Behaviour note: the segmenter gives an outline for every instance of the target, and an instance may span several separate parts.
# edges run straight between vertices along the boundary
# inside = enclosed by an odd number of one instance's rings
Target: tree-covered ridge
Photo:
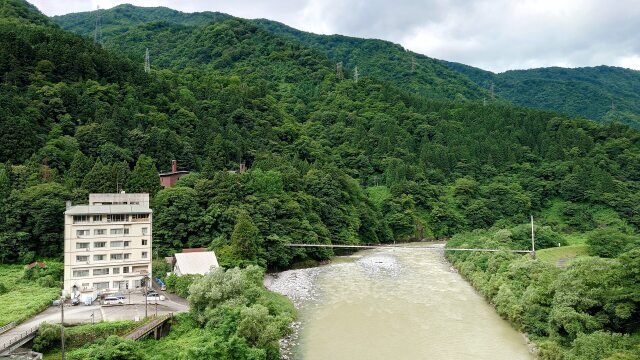
[[[23,0],[0,0],[0,19],[9,19],[13,21],[27,22],[39,24],[52,24],[51,20],[43,14],[33,5]]]
[[[490,88],[493,83],[495,95],[519,105],[541,108],[562,112],[572,116],[580,116],[604,122],[618,121],[629,125],[637,129],[640,128],[640,71],[608,66],[587,67],[574,69],[555,67],[525,70],[513,70],[498,74],[461,64],[443,61],[447,66],[466,75],[481,87]]]
[[[431,99],[481,99],[484,91],[464,76],[447,68],[435,60],[422,55],[407,52],[399,45],[380,40],[368,40],[342,36],[324,36],[303,32],[273,21],[260,19],[258,20],[242,20],[256,25],[273,34],[295,40],[326,55],[332,62],[333,72],[337,62],[343,62],[343,76],[349,78],[353,76],[355,65],[359,67],[360,76],[374,76],[382,80],[390,82],[403,89]],[[136,31],[137,27],[164,21],[164,26],[181,25],[185,31],[199,32],[201,27],[217,22],[234,18],[225,14],[208,12],[188,14],[165,8],[141,8],[128,5],[121,5],[108,10],[100,10],[106,47],[128,51],[136,42],[138,48],[148,46],[162,58],[176,58],[168,53],[170,49],[154,42],[148,42],[146,37],[116,37],[119,33]],[[64,28],[83,35],[91,35],[94,30],[96,12],[85,12],[54,17],[54,20]],[[163,66],[169,66],[165,60],[153,63]],[[416,65],[411,65],[414,58]],[[200,61],[207,60],[201,57]]]
[[[186,246],[212,246],[229,265],[248,261],[278,268],[309,258],[322,259],[331,254],[282,248],[284,242],[373,243],[416,238],[450,236],[461,230],[487,227],[498,221],[519,222],[530,212],[542,211],[555,199],[606,206],[635,228],[640,224],[639,211],[640,146],[638,133],[619,125],[602,126],[549,113],[506,105],[429,101],[368,76],[356,81],[336,78],[332,61],[288,38],[278,37],[247,21],[232,19],[211,23],[196,33],[183,26],[164,22],[143,25],[117,37],[133,39],[148,38],[157,46],[166,46],[171,68],[144,74],[142,65],[53,26],[30,24],[6,26],[2,50],[9,61],[2,65],[7,77],[1,87],[2,101],[0,189],[3,196],[2,261],[26,261],[34,257],[60,253],[62,232],[59,218],[67,198],[85,202],[87,192],[109,192],[121,187],[129,191],[150,191],[154,196],[156,245],[164,255]],[[166,170],[173,158],[184,168],[197,172],[182,180],[178,188],[159,191],[154,185],[155,169]],[[229,174],[243,161],[251,170],[244,174]]]

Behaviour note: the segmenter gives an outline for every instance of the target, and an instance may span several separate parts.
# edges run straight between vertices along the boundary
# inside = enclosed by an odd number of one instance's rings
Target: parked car
[[[104,299],[104,304],[109,305],[124,304],[124,303],[123,299],[112,296],[109,296]]]
[[[116,293],[112,295],[111,296],[111,297],[115,297],[119,299],[123,299],[124,301],[125,297],[122,293]]]
[[[52,306],[60,306],[61,304],[61,300],[57,299],[58,300],[53,300],[52,302]]]
[[[79,305],[80,301],[77,297],[76,298],[72,298],[71,300],[71,304],[74,306],[75,306]]]
[[[147,301],[163,301],[165,300],[165,296],[163,295],[161,295],[155,292],[151,292],[147,294]]]

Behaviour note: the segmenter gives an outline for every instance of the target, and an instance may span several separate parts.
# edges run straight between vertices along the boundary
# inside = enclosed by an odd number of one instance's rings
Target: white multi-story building
[[[69,201],[65,213],[64,251],[64,293],[77,295],[78,293],[97,290],[104,293],[141,287],[143,277],[151,277],[152,239],[152,211],[149,206],[149,194],[90,194],[88,205],[71,206]]]

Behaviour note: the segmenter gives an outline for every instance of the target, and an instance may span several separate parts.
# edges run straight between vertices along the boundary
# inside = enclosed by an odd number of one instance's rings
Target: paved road
[[[93,314],[95,322],[103,321],[130,320],[142,319],[145,315],[145,297],[139,293],[133,293],[131,294],[125,294],[127,298],[124,305],[105,306],[95,305],[88,306],[82,305],[73,306],[66,304],[64,310],[64,316],[65,324],[72,324],[91,323]],[[53,323],[60,323],[61,319],[60,307],[52,307],[47,308],[47,309],[10,330],[0,335],[0,344],[2,344],[39,325],[44,322]],[[163,301],[158,301],[157,306],[157,315],[163,315],[174,313],[185,312],[189,310],[186,300],[175,296],[172,296]],[[147,301],[147,314],[150,316],[156,314],[156,306],[155,302]]]
[[[0,344],[10,340],[22,333],[31,329],[39,325],[44,322],[53,323],[60,323],[61,319],[61,314],[60,307],[50,307],[33,317],[18,325],[14,328],[0,335]],[[81,305],[75,306],[71,306],[67,304],[64,309],[65,323],[72,324],[86,323],[91,322],[91,315],[95,313],[95,321],[102,321],[102,314],[98,305],[86,306]]]

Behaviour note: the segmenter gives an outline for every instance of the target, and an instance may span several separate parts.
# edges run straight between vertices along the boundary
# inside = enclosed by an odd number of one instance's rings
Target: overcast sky
[[[48,16],[112,7],[123,2],[141,6],[165,6],[186,12],[210,10],[218,11],[245,18],[265,18],[279,21],[302,30],[324,34],[339,34],[370,38],[378,38],[402,44],[407,49],[433,57],[467,64],[494,71],[549,66],[575,67],[579,66],[612,65],[640,70],[640,1],[636,0],[261,0],[132,0],[128,1],[106,0],[29,0]]]

